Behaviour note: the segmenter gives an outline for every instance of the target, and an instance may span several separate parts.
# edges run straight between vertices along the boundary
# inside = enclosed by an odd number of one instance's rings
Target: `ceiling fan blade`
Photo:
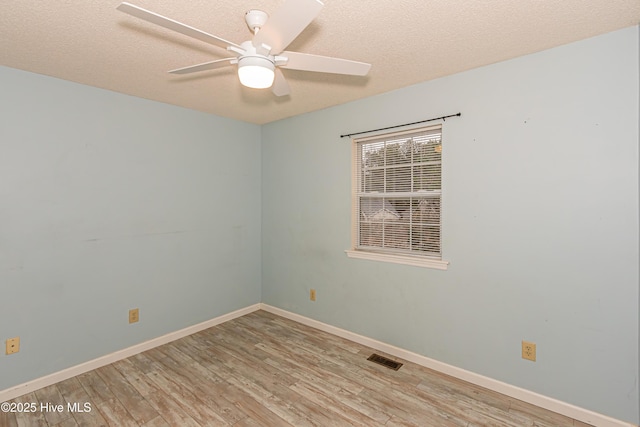
[[[123,2],[116,8],[123,12],[146,21],[202,41],[225,49],[229,46],[234,46],[240,49],[239,45],[189,26],[168,18],[162,16],[129,3]]]
[[[343,59],[295,52],[285,51],[280,56],[288,58],[287,64],[281,65],[281,68],[308,71],[330,73],[363,76],[367,74],[371,68],[371,64]]]
[[[290,93],[290,89],[289,85],[280,69],[276,67],[275,71],[275,75],[274,82],[272,88],[272,92],[277,96],[285,96]]]
[[[216,60],[204,63],[186,67],[172,70],[168,73],[177,74],[186,74],[203,71],[216,69],[224,67],[232,64],[238,58],[223,58],[225,59]]]
[[[324,5],[320,0],[287,0],[283,6],[270,16],[266,23],[253,38],[253,46],[257,48],[265,44],[271,47],[271,54],[276,55],[283,51],[317,16]]]

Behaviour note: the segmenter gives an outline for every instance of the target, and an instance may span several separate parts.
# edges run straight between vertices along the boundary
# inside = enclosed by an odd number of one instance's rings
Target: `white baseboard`
[[[112,363],[176,340],[258,310],[261,308],[261,304],[255,304],[215,318],[141,343],[89,361],[25,383],[0,391],[0,402],[4,402],[34,391]]]
[[[435,360],[383,342],[367,337],[263,303],[259,303],[159,337],[34,380],[0,391],[0,402],[4,402],[34,391],[151,349],[261,309],[269,312],[372,348],[423,366],[537,406],[598,427],[639,427],[634,425],[524,389]]]
[[[639,427],[632,424],[619,420],[518,387],[441,362],[377,340],[367,337],[294,313],[262,303],[261,309],[280,316],[372,348],[417,364],[465,381],[563,415],[599,427]]]

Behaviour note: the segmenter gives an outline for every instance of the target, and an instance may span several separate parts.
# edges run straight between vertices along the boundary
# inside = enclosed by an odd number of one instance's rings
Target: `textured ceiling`
[[[244,88],[239,83],[233,67],[183,76],[167,74],[169,70],[230,56],[225,50],[162,28],[117,11],[120,0],[25,0],[11,1],[0,2],[0,64],[76,82],[244,121],[261,124],[384,92],[634,25],[640,23],[640,0],[382,0],[324,0],[325,6],[318,18],[286,49],[371,63],[373,68],[367,77],[344,76],[288,70],[283,71],[291,87],[291,95],[277,98],[270,91]],[[251,35],[244,21],[244,13],[250,9],[261,9],[270,14],[285,2],[278,0],[128,0],[133,4],[236,43],[251,39]]]

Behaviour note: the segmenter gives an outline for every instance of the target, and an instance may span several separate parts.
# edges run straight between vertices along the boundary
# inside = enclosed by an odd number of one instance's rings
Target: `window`
[[[353,250],[346,252],[349,256],[445,269],[448,263],[441,260],[441,176],[442,154],[441,125],[427,128],[353,140],[354,148],[352,226]]]

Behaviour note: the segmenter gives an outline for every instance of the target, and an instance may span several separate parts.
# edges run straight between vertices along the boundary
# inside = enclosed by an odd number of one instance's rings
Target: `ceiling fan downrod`
[[[266,12],[259,10],[253,9],[246,12],[245,16],[245,20],[247,24],[250,29],[254,34],[254,35],[258,33],[260,29],[267,21],[269,16]]]

